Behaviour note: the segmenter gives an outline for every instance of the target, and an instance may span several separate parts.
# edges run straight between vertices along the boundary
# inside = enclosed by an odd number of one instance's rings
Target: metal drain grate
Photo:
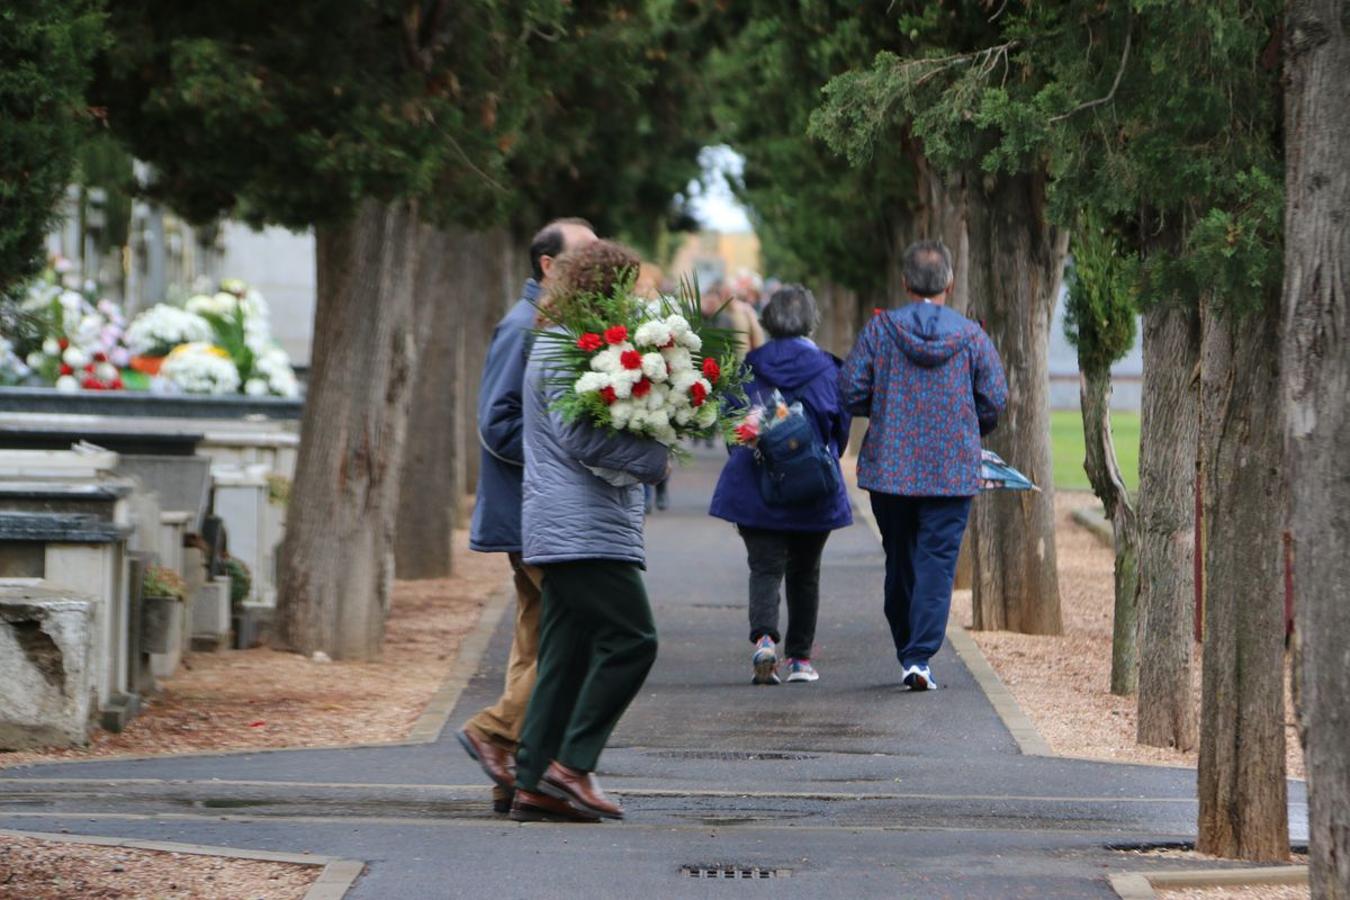
[[[681,876],[705,880],[759,880],[791,877],[791,870],[786,868],[771,868],[752,865],[726,864],[711,864],[707,865],[685,865],[681,867]]]
[[[738,761],[769,760],[783,761],[816,759],[818,755],[803,753],[764,751],[752,752],[742,751],[666,750],[668,751],[650,751],[647,755],[659,758],[670,759]]]

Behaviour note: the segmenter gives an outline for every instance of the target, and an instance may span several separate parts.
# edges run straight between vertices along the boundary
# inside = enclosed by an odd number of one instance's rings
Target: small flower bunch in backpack
[[[738,442],[754,448],[759,478],[760,495],[770,506],[809,506],[834,496],[839,486],[839,476],[833,453],[804,412],[801,402],[788,400],[779,390],[774,390],[768,404],[754,406],[734,429]]]

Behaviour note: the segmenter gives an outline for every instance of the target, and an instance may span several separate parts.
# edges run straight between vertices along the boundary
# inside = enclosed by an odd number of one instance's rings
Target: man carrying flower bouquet
[[[909,303],[899,309],[878,312],[863,330],[839,377],[840,390],[848,411],[870,419],[858,460],[858,486],[867,490],[886,553],[885,608],[905,684],[913,691],[936,688],[928,662],[941,646],[947,623],[956,564],[972,499],[980,491],[981,436],[993,431],[1008,398],[1004,372],[995,348],[978,324],[944,307],[953,282],[951,256],[941,241],[919,241],[905,250],[903,275]]]
[[[494,783],[493,802],[495,811],[508,813],[515,785],[514,755],[536,674],[540,615],[540,572],[522,562],[522,484],[524,469],[522,410],[522,390],[540,294],[558,256],[598,240],[587,221],[570,217],[549,223],[534,236],[530,246],[532,277],[525,282],[520,299],[496,327],[486,356],[476,415],[482,456],[469,547],[479,552],[506,552],[513,568],[517,597],[515,626],[504,689],[496,704],[475,714],[457,734],[460,743]]]

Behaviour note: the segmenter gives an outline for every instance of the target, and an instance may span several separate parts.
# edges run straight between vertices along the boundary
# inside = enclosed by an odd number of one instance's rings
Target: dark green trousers
[[[537,679],[526,712],[517,755],[517,785],[533,791],[552,760],[582,771],[593,771],[616,724],[641,687],[658,652],[654,622],[639,566],[606,559],[542,565],[542,606]]]

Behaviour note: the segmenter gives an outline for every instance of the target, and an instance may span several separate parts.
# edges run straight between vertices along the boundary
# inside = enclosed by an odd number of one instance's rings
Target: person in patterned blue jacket
[[[978,324],[944,306],[953,282],[952,257],[941,241],[920,241],[908,247],[904,256],[904,281],[909,303],[898,309],[878,312],[864,328],[839,374],[840,391],[847,411],[870,420],[859,454],[857,473],[859,487],[868,491],[886,555],[885,607],[905,685],[916,691],[936,688],[928,661],[941,646],[947,623],[956,564],[973,496],[980,490],[981,436],[994,430],[1008,399],[1004,370],[992,342]]]

